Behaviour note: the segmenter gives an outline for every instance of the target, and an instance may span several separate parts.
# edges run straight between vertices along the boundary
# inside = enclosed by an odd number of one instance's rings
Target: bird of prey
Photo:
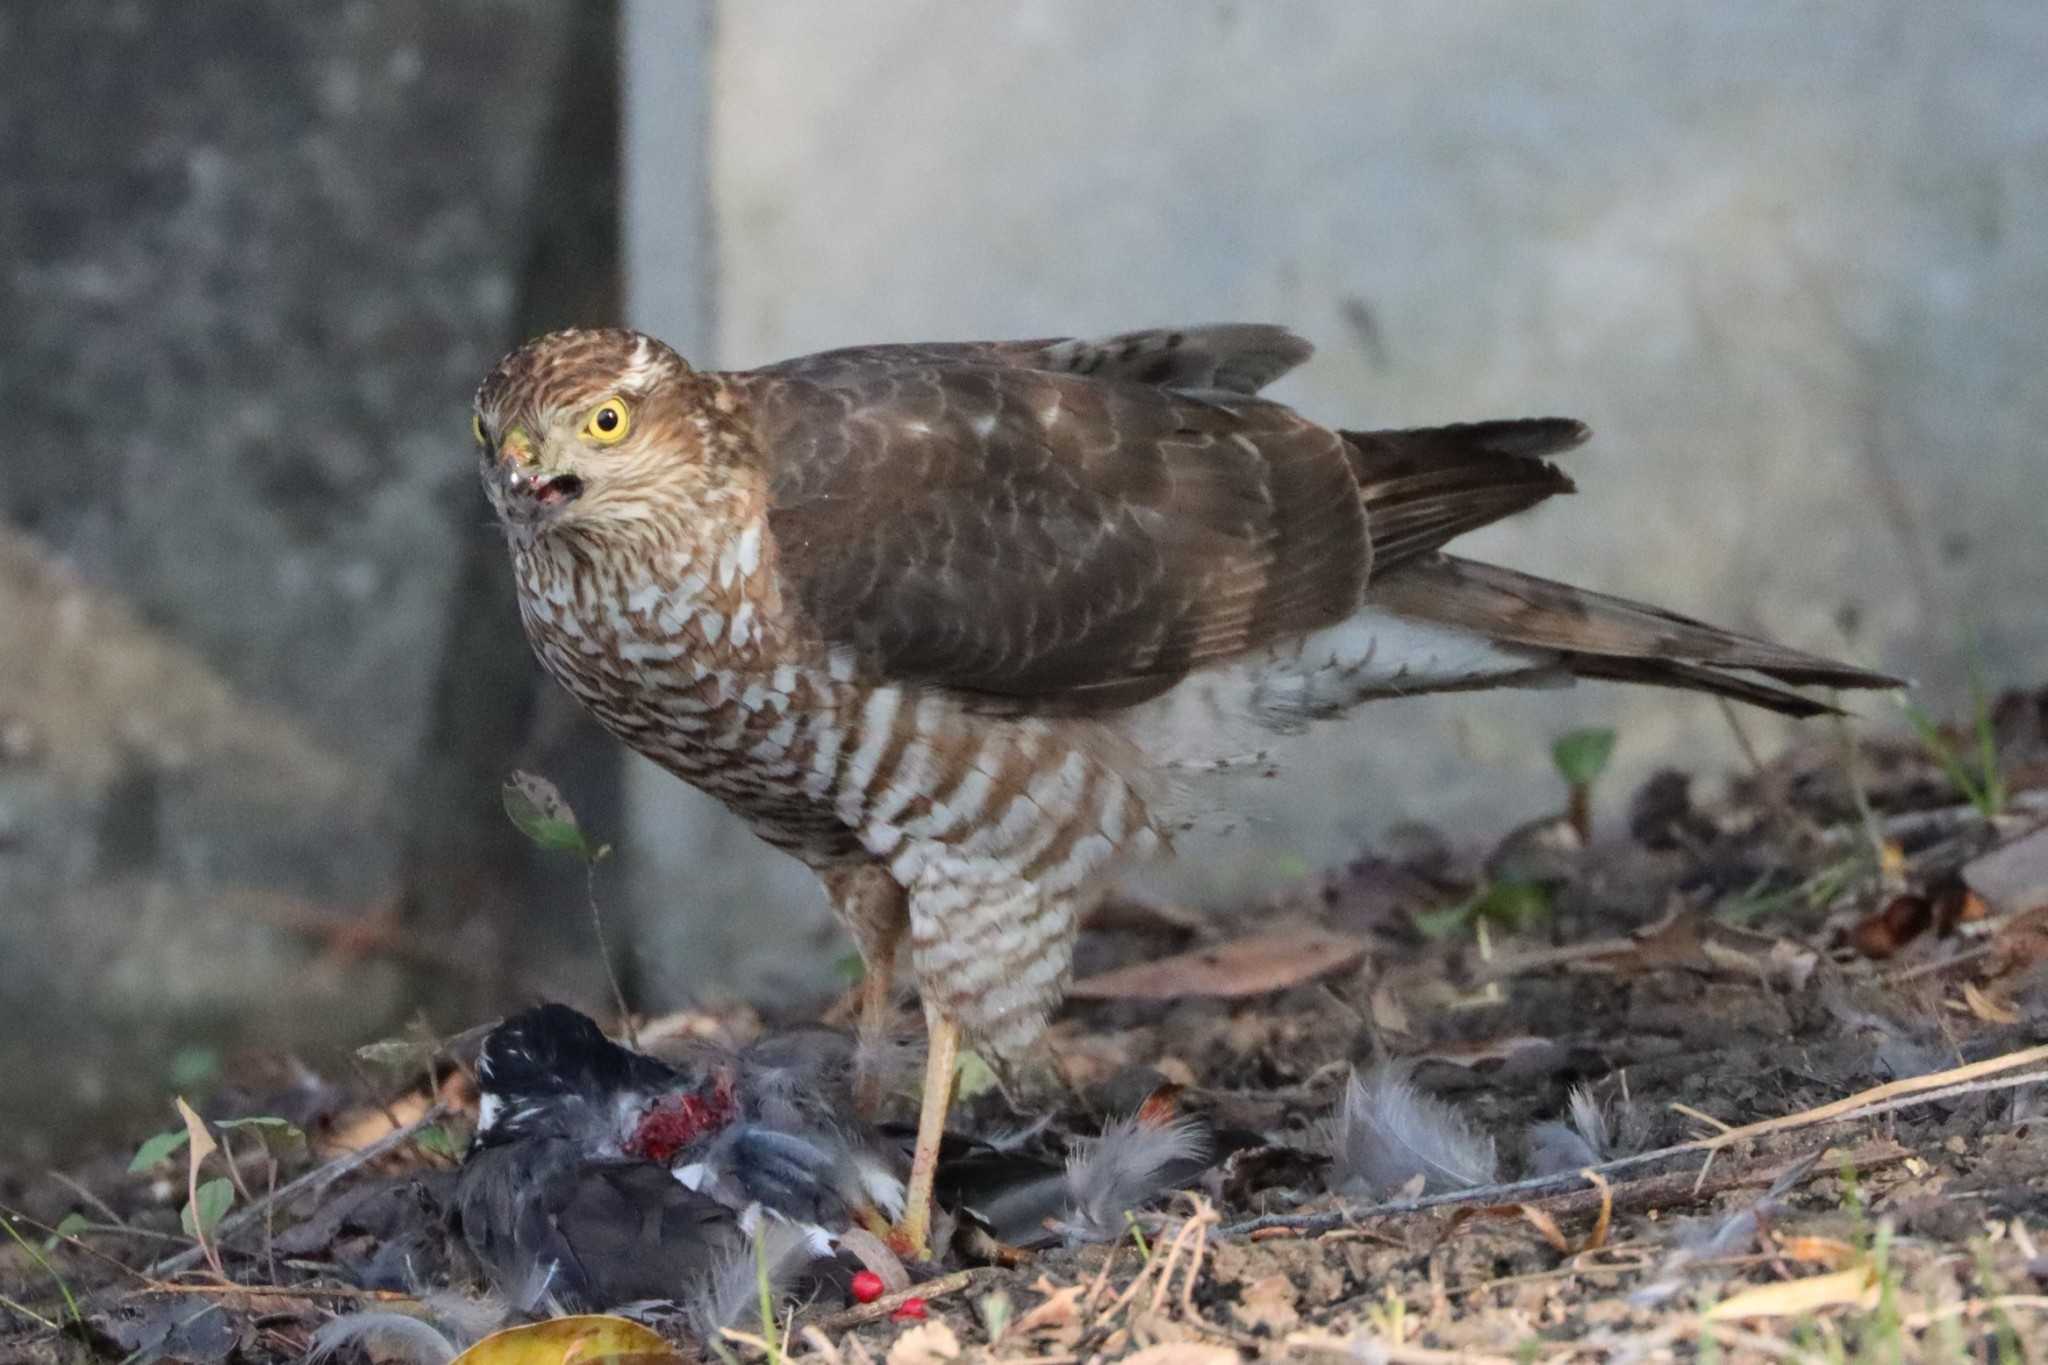
[[[763,838],[814,868],[867,965],[861,1021],[872,1038],[889,1020],[892,966],[906,937],[930,1044],[903,1240],[920,1248],[961,1035],[1001,1069],[1026,1054],[1064,991],[1080,913],[1114,868],[1158,853],[1218,798],[1212,775],[1284,734],[1375,697],[1598,677],[1706,692],[1801,716],[1827,709],[1787,687],[1895,687],[1896,680],[1645,605],[1445,554],[1447,541],[1573,487],[1550,459],[1587,438],[1580,422],[1544,417],[1407,430],[1351,431],[1320,425],[1259,392],[1311,354],[1307,342],[1273,325],[1213,325],[1082,340],[876,345],[825,352],[742,372],[698,372],[659,339],[627,330],[572,330],[541,337],[502,360],[476,393],[474,428],[484,486],[509,543],[525,632],[544,667],[624,742],[730,806]]]

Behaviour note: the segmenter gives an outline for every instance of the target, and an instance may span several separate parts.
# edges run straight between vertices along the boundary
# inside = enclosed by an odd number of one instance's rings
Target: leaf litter
[[[987,1360],[1659,1359],[1711,1348],[1730,1360],[1869,1350],[1903,1359],[1993,1357],[2048,1325],[2048,728],[2048,690],[1991,706],[1999,782],[1958,785],[1956,760],[1910,738],[1807,744],[1726,783],[1659,773],[1607,828],[1597,786],[1616,737],[1589,731],[1557,745],[1563,815],[1536,815],[1499,848],[1414,828],[1270,901],[1204,919],[1149,908],[1096,915],[1080,949],[1088,981],[1055,1030],[1064,1085],[1019,1113],[997,1086],[963,1104],[960,1126],[1069,1152],[1084,1173],[1090,1141],[1170,1081],[1176,1110],[1225,1135],[1208,1173],[1174,1204],[1122,1214],[1117,1172],[1097,1172],[1086,1234],[1006,1258],[965,1253],[875,1303],[782,1304],[780,1318],[705,1342],[681,1316],[643,1321],[662,1335],[619,1359],[813,1357],[826,1364]],[[347,1099],[292,1143],[256,1109],[194,1112],[157,1138],[85,1155],[58,1176],[0,1173],[10,1238],[0,1249],[0,1358],[290,1360],[323,1343],[345,1362],[394,1314],[393,1333],[443,1361],[497,1325],[421,1221],[474,1119],[465,1041],[408,1035],[381,1071],[320,1080]],[[588,860],[603,855],[549,785],[523,775],[506,804],[535,841]],[[797,1005],[784,1014],[700,1013],[637,1021],[642,1039],[746,1040],[808,1017]],[[589,1341],[526,1359],[598,1359]],[[910,1297],[925,1303],[923,1322],[892,1321]]]

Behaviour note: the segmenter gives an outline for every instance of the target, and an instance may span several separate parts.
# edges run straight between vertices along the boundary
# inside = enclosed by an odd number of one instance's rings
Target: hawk
[[[1543,417],[1407,430],[1347,431],[1317,423],[1259,393],[1310,355],[1309,343],[1274,325],[1213,325],[1082,340],[877,345],[830,351],[742,372],[699,372],[656,338],[626,330],[571,330],[540,337],[504,359],[477,391],[474,426],[485,489],[508,540],[525,631],[543,666],[622,741],[726,803],[763,838],[814,868],[867,965],[860,1026],[871,1037],[885,1028],[902,941],[924,1006],[930,1048],[903,1237],[920,1248],[961,1036],[1002,1067],[1025,1054],[1062,995],[1082,909],[1117,866],[1154,855],[1216,799],[1214,775],[1271,740],[1375,697],[1598,677],[1710,693],[1801,716],[1828,709],[1788,687],[1896,687],[1894,679],[1644,605],[1446,554],[1446,542],[1573,487],[1549,458],[1586,440],[1582,423]]]

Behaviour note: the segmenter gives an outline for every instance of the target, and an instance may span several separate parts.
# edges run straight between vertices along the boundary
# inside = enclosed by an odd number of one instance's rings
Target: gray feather
[[[397,1356],[412,1365],[446,1365],[457,1353],[456,1345],[432,1325],[420,1319],[396,1312],[359,1312],[334,1319],[314,1332],[306,1359],[307,1365],[320,1365],[351,1345],[386,1356]]]
[[[1541,1176],[1557,1174],[1599,1164],[1609,1159],[1612,1152],[1612,1140],[1605,1110],[1585,1087],[1574,1087],[1569,1097],[1568,1121],[1550,1121],[1534,1125],[1529,1133],[1530,1175]]]
[[[760,1216],[753,1241],[745,1251],[721,1259],[686,1295],[687,1315],[695,1333],[706,1341],[716,1340],[722,1330],[747,1322],[759,1328],[760,1279],[765,1261],[771,1306],[778,1306],[813,1258],[804,1230],[772,1217]]]
[[[1125,1212],[1142,1207],[1187,1178],[1190,1167],[1204,1164],[1209,1153],[1208,1137],[1199,1122],[1185,1118],[1162,1124],[1143,1122],[1134,1116],[1108,1125],[1099,1138],[1086,1142],[1070,1157],[1065,1172],[1066,1206],[1057,1219],[1068,1243],[1110,1241],[1123,1234]]]
[[[1404,1068],[1384,1063],[1363,1078],[1354,1070],[1342,1099],[1332,1137],[1331,1187],[1340,1193],[1382,1198],[1422,1176],[1425,1191],[1436,1192],[1493,1183],[1498,1172],[1494,1139],[1480,1136],[1451,1105],[1417,1090]]]

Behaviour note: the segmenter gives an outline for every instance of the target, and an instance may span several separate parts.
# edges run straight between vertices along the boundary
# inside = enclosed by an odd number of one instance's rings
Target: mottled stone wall
[[[503,0],[415,4],[130,3],[0,7],[0,405],[9,429],[0,456],[0,962],[0,1141],[38,1141],[17,1108],[48,1124],[158,1100],[171,1052],[197,1041],[325,1047],[387,1024],[415,998],[443,1007],[500,994],[552,932],[534,927],[556,905],[581,919],[580,898],[533,880],[496,807],[496,780],[513,757],[576,735],[548,712],[517,636],[471,467],[467,399],[482,372],[523,328],[616,309],[615,47],[610,6]],[[387,915],[366,956],[330,948],[331,929]],[[558,149],[582,127],[597,140],[570,155]],[[582,773],[600,797],[610,782],[603,765]]]

